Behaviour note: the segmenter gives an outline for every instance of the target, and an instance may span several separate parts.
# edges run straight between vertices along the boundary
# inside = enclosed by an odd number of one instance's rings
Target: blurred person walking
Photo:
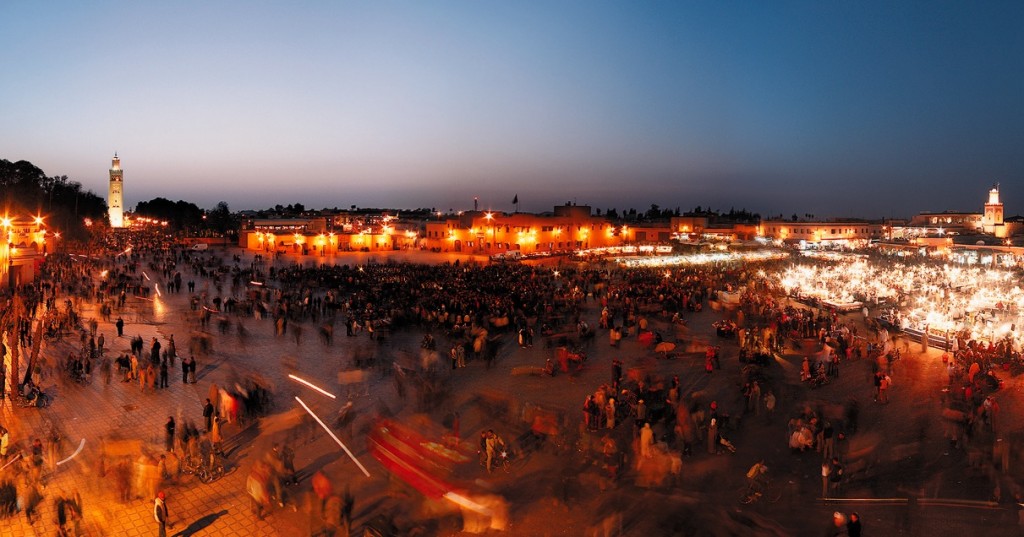
[[[169,388],[169,379],[168,362],[165,358],[161,363],[159,370],[159,388]]]
[[[165,424],[165,447],[166,451],[171,452],[173,449],[175,434],[176,425],[173,416],[169,416],[167,421]]]
[[[203,414],[205,425],[206,432],[211,432],[213,426],[214,408],[211,399],[207,398],[205,404],[203,408]]]

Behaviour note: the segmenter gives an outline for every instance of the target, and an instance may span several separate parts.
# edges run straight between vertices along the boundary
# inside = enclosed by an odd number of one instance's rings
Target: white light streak
[[[61,465],[71,460],[77,456],[83,449],[86,442],[86,438],[82,438],[78,447],[75,452],[66,458],[56,463],[57,466]]]
[[[5,466],[0,467],[0,471],[5,469],[9,466],[13,464],[22,458],[22,456],[21,452],[18,452],[15,456],[11,458],[11,460],[4,465]]]
[[[481,514],[488,516],[492,516],[493,512],[492,510],[460,494],[450,491],[445,493],[443,497],[459,505]]]
[[[335,395],[321,388],[306,380],[296,376],[293,374],[289,374],[288,377],[317,391],[333,399],[337,399]]]
[[[358,460],[354,455],[334,433],[297,395],[295,398],[298,402],[320,425],[329,435],[345,452],[350,458],[364,474],[366,477],[370,477],[370,473],[368,471]]]

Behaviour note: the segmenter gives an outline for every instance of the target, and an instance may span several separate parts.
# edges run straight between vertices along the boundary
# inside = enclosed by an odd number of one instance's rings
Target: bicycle
[[[525,463],[525,457],[522,453],[513,451],[510,447],[504,447],[497,455],[497,465],[503,469],[505,473],[510,473],[513,469]]]
[[[180,468],[180,473],[191,475],[197,475],[203,465],[202,465],[200,456],[190,456],[186,455],[181,459]]]
[[[750,483],[741,489],[740,503],[746,505],[752,504],[762,500],[772,504],[777,503],[781,498],[783,490],[769,479],[765,478],[762,482],[755,481]]]
[[[220,459],[214,452],[209,455],[209,464],[200,464],[195,474],[202,483],[210,483],[225,475],[225,469]]]
[[[510,473],[514,467],[516,467],[526,459],[521,452],[515,452],[508,446],[502,443],[495,451],[492,463],[492,469],[500,468],[506,473]],[[487,459],[486,452],[481,450],[478,454],[480,466],[486,468],[487,464]]]

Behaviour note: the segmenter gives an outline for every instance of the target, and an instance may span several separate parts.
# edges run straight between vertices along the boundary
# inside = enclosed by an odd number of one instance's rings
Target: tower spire
[[[109,172],[108,209],[108,215],[111,228],[120,228],[124,226],[123,213],[123,171],[121,168],[119,158],[116,151]]]

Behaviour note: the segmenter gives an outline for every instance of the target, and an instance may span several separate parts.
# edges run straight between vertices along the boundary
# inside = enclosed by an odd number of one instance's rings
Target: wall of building
[[[517,249],[524,254],[543,252],[565,252],[583,249],[615,246],[628,242],[636,242],[636,231],[629,226],[616,226],[604,218],[591,216],[589,209],[581,206],[556,207],[555,215],[514,214],[471,212],[437,221],[425,222],[422,244],[425,248],[442,251],[458,251],[494,254]]]
[[[55,251],[59,238],[55,233],[47,229],[43,220],[31,217],[22,219],[5,217],[2,222],[3,239],[0,243],[0,286],[20,285],[34,281],[38,266],[48,254]]]
[[[879,223],[849,221],[823,222],[796,222],[781,220],[768,220],[762,222],[760,226],[760,235],[774,240],[789,241],[805,241],[813,243],[826,241],[849,240],[862,240],[881,239],[883,235],[883,226]]]
[[[352,251],[381,251],[414,248],[418,247],[419,234],[406,232],[346,233],[314,233],[310,232],[288,233],[275,233],[252,230],[243,230],[239,237],[239,246],[254,251],[288,253],[315,254],[328,255],[339,252]]]

